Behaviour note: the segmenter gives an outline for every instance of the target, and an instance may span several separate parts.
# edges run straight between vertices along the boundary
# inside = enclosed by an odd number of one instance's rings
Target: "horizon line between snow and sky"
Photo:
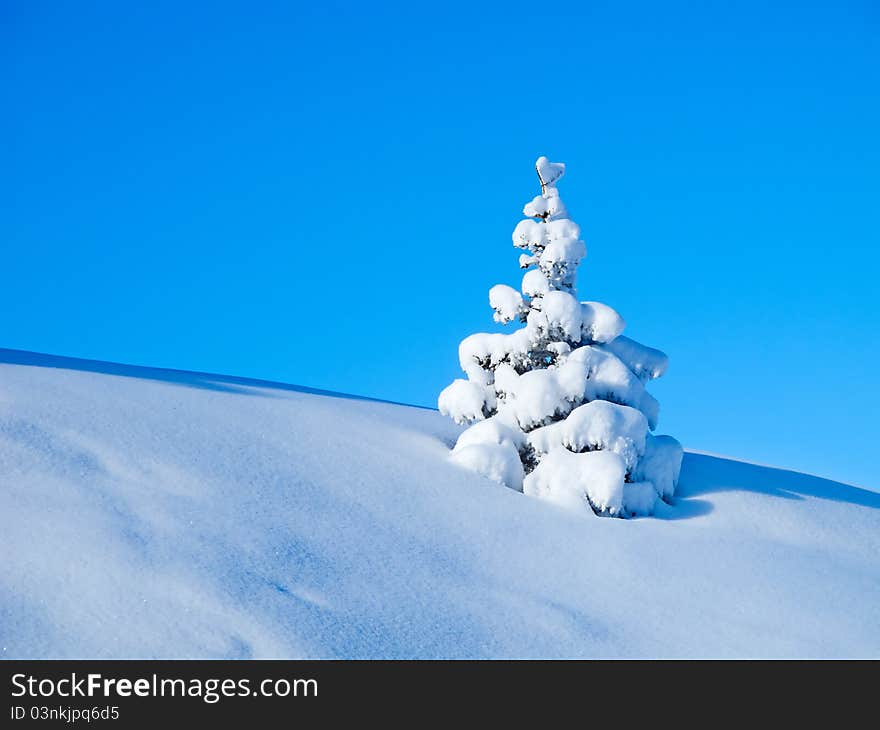
[[[243,377],[230,374],[180,370],[172,368],[160,368],[144,365],[77,358],[29,351],[0,348],[0,365],[7,364],[53,368],[98,373],[114,376],[161,380],[198,388],[247,394],[246,387],[278,389],[336,398],[367,401],[424,410],[439,411],[436,407],[393,401],[350,393],[324,390],[290,383]],[[685,453],[716,458],[763,468],[794,473],[869,491],[880,493],[880,488],[831,479],[823,475],[793,470],[786,466],[749,461],[736,456],[684,447]]]
[[[12,112],[0,118],[3,164],[0,240],[5,268],[0,295],[0,347],[155,367],[232,374],[433,407],[440,389],[459,374],[456,345],[474,331],[496,331],[486,293],[495,282],[518,286],[521,273],[510,237],[524,203],[539,191],[532,164],[541,153],[568,165],[559,189],[588,246],[578,283],[579,298],[609,303],[628,321],[625,334],[670,354],[670,370],[649,388],[662,404],[659,431],[672,434],[688,448],[787,467],[873,488],[878,482],[873,447],[880,396],[873,374],[880,355],[880,305],[873,291],[880,263],[877,201],[880,190],[879,11],[868,2],[803,4],[763,3],[615,7],[605,3],[558,3],[537,43],[533,10],[510,3],[469,6],[465,25],[459,8],[315,6],[294,4],[126,7],[98,2],[41,9],[14,2],[1,9],[0,82]]]

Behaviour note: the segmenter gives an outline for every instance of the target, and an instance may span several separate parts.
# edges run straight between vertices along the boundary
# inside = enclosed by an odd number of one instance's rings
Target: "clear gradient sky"
[[[0,7],[0,346],[113,361],[252,376],[425,405],[458,373],[457,344],[469,333],[493,328],[486,292],[493,283],[518,284],[521,274],[509,237],[525,202],[538,192],[532,164],[540,153],[569,165],[561,191],[589,247],[579,280],[580,298],[606,301],[628,320],[628,334],[670,354],[670,371],[652,390],[661,402],[661,428],[688,446],[879,487],[880,216],[880,10],[874,1],[764,2],[347,3],[5,2]]]

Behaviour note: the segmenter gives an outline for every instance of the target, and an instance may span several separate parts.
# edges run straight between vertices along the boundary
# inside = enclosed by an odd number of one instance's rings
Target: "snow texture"
[[[623,484],[623,511],[632,516],[649,516],[653,513],[658,497],[657,492],[651,482],[628,482]]]
[[[438,403],[439,409],[442,414],[449,416],[458,424],[481,420],[484,416],[484,411],[486,399],[484,389],[477,384],[466,380],[457,379],[440,393]]]
[[[808,475],[687,452],[672,505],[657,499],[652,519],[597,519],[583,500],[575,512],[517,493],[456,465],[447,454],[462,429],[435,411],[347,397],[239,378],[132,367],[0,350],[0,656],[11,658],[231,658],[880,657],[880,494]],[[623,509],[644,489],[623,484]],[[502,427],[497,438],[514,440]]]
[[[561,446],[549,452],[533,472],[527,476],[524,483],[524,494],[541,497],[567,508],[581,509],[586,503],[598,512],[606,512],[614,516],[622,511],[623,504],[624,462],[618,455],[609,451],[597,451],[585,453],[573,453]]]
[[[639,463],[634,473],[635,480],[643,480],[652,483],[660,497],[665,498],[671,497],[679,478],[683,451],[681,445],[674,439],[668,436],[654,436],[649,434],[646,440],[644,457]]]
[[[494,317],[497,322],[506,323],[517,319],[526,314],[528,310],[525,306],[523,299],[519,292],[512,288],[506,285],[496,285],[491,288],[489,294],[490,305],[495,311]]]
[[[604,304],[597,302],[582,302],[582,325],[583,333],[582,338],[586,341],[597,343],[612,343],[621,333],[625,326],[625,322],[615,310]],[[608,350],[616,355],[614,348]]]
[[[529,442],[538,453],[546,454],[559,447],[575,452],[603,450],[612,451],[623,459],[627,472],[631,472],[645,451],[645,441],[648,431],[646,416],[636,409],[600,400],[595,400],[575,408],[566,419],[532,431],[528,435]]]
[[[641,380],[645,381],[661,377],[665,372],[668,366],[668,358],[663,352],[643,345],[622,335],[617,336],[603,346],[602,349],[614,355],[630,368]]]
[[[464,447],[476,444],[509,444],[518,452],[522,450],[528,441],[522,432],[514,426],[503,421],[499,414],[474,425],[463,432],[456,442],[453,453]]]
[[[461,424],[478,422],[461,436],[453,452],[453,461],[489,478],[525,493],[581,509],[586,503],[602,514],[627,516],[652,514],[657,498],[671,500],[679,477],[682,449],[672,437],[648,434],[657,426],[660,405],[645,389],[646,382],[662,375],[668,366],[666,354],[622,336],[626,321],[611,307],[601,302],[579,301],[575,287],[577,268],[587,252],[579,226],[570,219],[556,187],[565,172],[565,165],[540,157],[535,164],[542,193],[524,207],[528,218],[516,224],[512,236],[513,245],[528,252],[520,255],[519,266],[526,269],[520,291],[502,284],[491,287],[488,298],[497,323],[521,322],[524,326],[510,334],[478,333],[465,338],[459,346],[459,363],[468,380],[456,380],[439,395],[439,410]],[[495,426],[488,430],[480,422],[489,417],[520,435],[499,437]],[[585,452],[604,452],[601,456],[578,458]],[[520,470],[513,466],[514,453],[521,462]]]
[[[484,476],[499,484],[507,486],[517,491],[522,491],[523,479],[523,470],[519,454],[509,443],[478,443],[458,448],[454,451],[451,458],[453,462]]]

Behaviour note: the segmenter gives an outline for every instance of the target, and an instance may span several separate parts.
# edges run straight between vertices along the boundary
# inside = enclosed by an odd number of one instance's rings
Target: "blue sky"
[[[628,334],[670,354],[670,373],[652,389],[661,402],[661,430],[676,435],[686,446],[794,468],[877,487],[880,390],[877,385],[880,251],[880,10],[868,1],[819,3],[478,3],[278,3],[4,3],[0,13],[0,248],[0,346],[115,361],[252,376],[427,405],[457,373],[457,343],[469,333],[493,328],[485,293],[494,282],[517,285],[521,274],[509,237],[524,203],[537,192],[532,163],[540,153],[569,165],[561,190],[590,252],[579,277],[580,297],[610,303],[628,319]]]

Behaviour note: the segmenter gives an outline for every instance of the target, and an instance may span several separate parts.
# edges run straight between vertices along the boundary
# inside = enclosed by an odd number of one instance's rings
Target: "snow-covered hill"
[[[434,411],[236,378],[123,366],[0,350],[0,650],[5,657],[472,657],[880,656],[880,494],[824,479],[707,455],[686,453],[677,501],[651,518],[621,520],[574,513],[499,486],[450,463],[447,451],[460,430]]]

